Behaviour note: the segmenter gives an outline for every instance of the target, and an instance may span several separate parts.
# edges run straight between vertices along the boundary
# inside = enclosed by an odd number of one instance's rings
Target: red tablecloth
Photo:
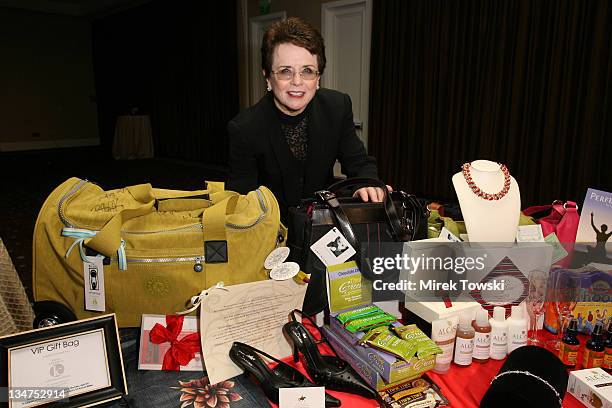
[[[460,367],[452,364],[450,370],[445,374],[437,374],[431,371],[426,374],[439,386],[442,392],[449,400],[452,408],[473,408],[478,407],[480,402],[490,385],[491,380],[499,371],[505,360],[498,361],[490,360],[485,363],[474,363],[467,367]],[[341,400],[343,407],[362,407],[367,408],[380,406],[376,401],[350,394],[326,390],[332,395]],[[563,401],[563,408],[584,408],[584,405],[567,392]],[[283,360],[305,373],[302,361],[296,364],[290,359]],[[329,347],[325,345],[320,345],[321,354],[331,354]],[[540,336],[546,340],[554,337],[546,331],[540,331]],[[585,338],[581,336],[581,343],[584,344]],[[270,404],[275,408],[275,404]]]

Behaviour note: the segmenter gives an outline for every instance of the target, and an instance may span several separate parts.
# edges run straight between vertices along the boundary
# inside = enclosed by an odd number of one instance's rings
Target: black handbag
[[[354,258],[364,276],[369,280],[380,279],[381,275],[374,275],[367,265],[361,265],[361,259],[368,259],[373,256],[384,256],[384,242],[401,242],[426,238],[428,211],[425,205],[414,196],[401,191],[388,192],[385,184],[379,180],[363,178],[350,178],[335,183],[326,190],[316,192],[314,198],[305,200],[298,206],[289,208],[288,217],[288,226],[289,232],[287,244],[290,249],[290,260],[298,263],[304,272],[310,274],[310,278],[302,311],[308,315],[314,315],[327,308],[326,267],[309,247],[336,226],[357,252]],[[351,197],[353,192],[361,187],[380,187],[385,193],[383,201],[378,203],[372,202],[364,202],[360,199]],[[343,191],[348,193],[348,197],[343,197],[338,194]]]

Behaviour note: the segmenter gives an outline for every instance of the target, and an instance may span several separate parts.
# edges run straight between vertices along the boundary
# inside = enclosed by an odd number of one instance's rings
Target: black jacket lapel
[[[275,110],[273,96],[272,92],[269,92],[263,105],[266,118],[264,122],[272,125],[265,128],[269,138],[272,148],[280,169],[285,198],[285,202],[289,204],[300,202],[302,191],[300,184],[295,182],[303,175],[298,173],[298,169],[294,164],[294,159],[281,130],[277,114]]]
[[[316,95],[311,102],[309,122],[308,123],[308,148],[305,171],[304,190],[304,194],[310,194],[316,190],[321,189],[321,173],[327,172],[327,159],[330,155],[334,155],[335,151],[330,144],[327,138],[326,126],[329,126],[328,119],[322,110],[318,95]]]

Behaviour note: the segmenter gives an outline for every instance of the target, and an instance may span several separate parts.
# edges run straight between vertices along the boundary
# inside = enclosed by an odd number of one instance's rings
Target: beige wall
[[[0,8],[0,150],[22,150],[34,148],[64,147],[99,143],[96,106],[93,100],[95,94],[91,44],[91,25],[88,19],[4,8]]]
[[[320,30],[321,28],[321,4],[334,0],[309,0],[305,1],[287,0],[273,0],[270,4],[270,13],[286,11],[287,17],[298,17],[303,18],[310,22],[315,27]],[[259,8],[259,0],[247,0],[248,4],[248,16],[251,17],[260,15]]]
[[[285,11],[288,17],[300,17],[305,19],[311,23],[316,29],[321,30],[321,4],[336,0],[309,0],[305,1],[289,0],[272,0],[270,6],[270,13]],[[242,109],[248,105],[248,61],[246,57],[249,53],[244,48],[244,41],[238,41],[241,48],[239,58],[240,68],[240,101]],[[246,20],[239,15],[239,39],[244,37],[244,32],[248,33],[249,29],[248,24],[249,18],[260,15],[259,8],[259,0],[237,0],[239,11],[244,3],[246,3]]]

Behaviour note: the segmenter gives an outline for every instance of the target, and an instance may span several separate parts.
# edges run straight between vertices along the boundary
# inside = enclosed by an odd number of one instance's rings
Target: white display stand
[[[476,243],[493,242],[497,243],[514,242],[516,237],[519,222],[521,201],[519,188],[515,179],[511,176],[511,182],[509,191],[504,197],[498,200],[487,200],[480,197],[471,190],[461,171],[452,177],[452,182],[456,192],[465,223],[470,243]],[[504,175],[498,163],[486,160],[477,160],[471,163],[470,172],[473,180],[480,189],[491,194],[500,192],[504,185]]]
[[[475,319],[476,312],[482,308],[480,304],[474,301],[469,302],[465,301],[452,303],[452,306],[447,308],[443,302],[417,302],[407,297],[406,299],[404,307],[429,323],[435,320],[439,320],[466,313],[472,316],[472,320]]]
[[[441,298],[439,301],[433,300],[431,292],[416,290],[414,291],[406,291],[404,307],[424,320],[429,323],[435,320],[445,319],[457,315],[468,313],[474,318],[477,310],[481,309],[481,305],[475,301],[466,294],[455,300],[449,308]],[[407,242],[404,244],[403,255],[416,258],[421,257],[441,257],[452,256],[452,253],[446,252],[451,248],[445,248],[444,244],[456,246],[460,244],[451,244],[447,240],[440,238],[429,239]],[[419,284],[419,281],[434,280],[441,282],[445,282],[450,274],[446,271],[438,271],[421,268],[417,270],[410,270],[402,269],[400,272],[400,280],[407,282],[414,282],[417,288]]]

